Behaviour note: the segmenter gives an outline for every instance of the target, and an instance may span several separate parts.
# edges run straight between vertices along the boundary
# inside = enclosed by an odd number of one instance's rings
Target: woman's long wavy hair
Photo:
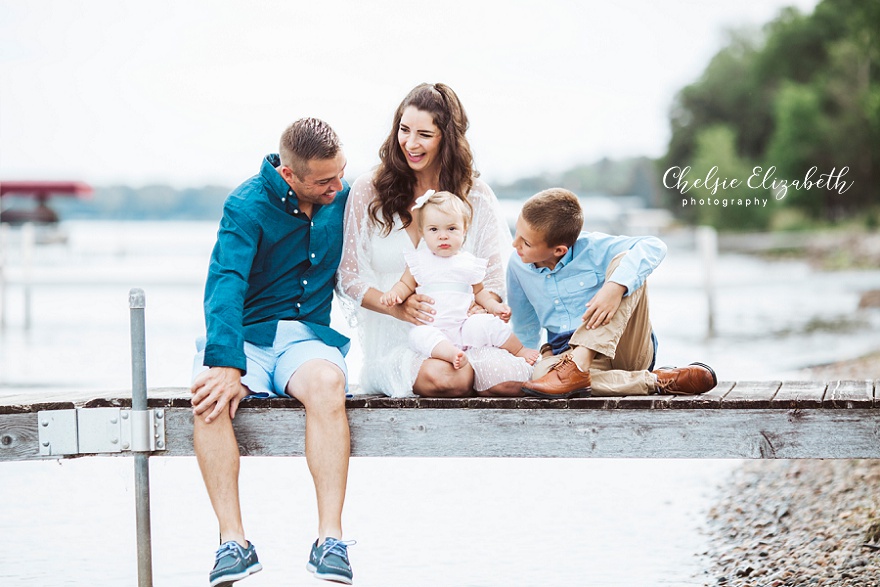
[[[395,214],[399,215],[405,228],[413,222],[410,207],[413,200],[416,181],[415,173],[409,166],[398,141],[398,132],[404,110],[409,106],[430,113],[441,134],[439,161],[440,165],[439,191],[449,191],[461,198],[471,207],[468,197],[475,177],[479,175],[474,168],[473,155],[465,135],[469,125],[466,114],[456,94],[449,86],[440,83],[432,84],[423,83],[417,86],[406,96],[397,109],[390,133],[380,148],[379,153],[381,162],[374,176],[374,184],[378,197],[369,206],[370,217],[383,228],[383,234],[388,235],[392,228]]]

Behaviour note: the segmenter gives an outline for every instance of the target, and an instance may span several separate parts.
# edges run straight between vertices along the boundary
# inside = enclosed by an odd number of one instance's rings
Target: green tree
[[[778,171],[777,176],[783,179],[797,179],[804,178],[811,167],[820,165],[823,151],[823,146],[827,144],[827,127],[820,103],[821,97],[813,87],[786,81],[776,96],[774,112],[775,129],[767,150],[767,164],[775,166]],[[785,204],[800,208],[810,217],[817,219],[821,217],[825,208],[824,195],[826,190],[812,189],[810,190],[789,190],[785,196]],[[816,176],[813,181],[820,179]]]
[[[754,161],[765,167],[776,166],[782,179],[801,179],[813,165],[823,174],[848,168],[845,180],[850,184],[846,192],[818,189],[789,193],[781,204],[828,221],[880,207],[880,55],[880,0],[822,0],[808,16],[788,7],[763,28],[761,35],[750,33],[732,33],[726,46],[713,58],[699,80],[679,91],[670,114],[672,134],[663,165],[667,168],[698,157],[698,151],[708,149],[704,132],[715,124],[730,128],[736,155],[745,161]],[[709,141],[718,149],[718,136]]]
[[[746,184],[754,165],[738,155],[735,142],[736,132],[729,125],[714,125],[700,131],[697,136],[695,153],[692,163],[691,178],[705,179],[713,168],[717,168],[716,178],[719,182],[725,179],[739,180],[738,186],[725,188],[711,185],[691,189],[686,195],[698,201],[703,200],[711,203],[691,207],[695,214],[692,219],[695,223],[708,225],[727,230],[763,230],[768,227],[776,202],[768,190],[751,188]],[[762,205],[756,205],[755,200],[760,200]]]

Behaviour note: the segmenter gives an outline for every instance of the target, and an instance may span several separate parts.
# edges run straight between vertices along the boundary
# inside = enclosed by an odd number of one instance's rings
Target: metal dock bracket
[[[137,410],[107,407],[42,411],[38,412],[40,456],[49,456],[134,452],[152,452],[165,450],[166,442],[164,409]]]

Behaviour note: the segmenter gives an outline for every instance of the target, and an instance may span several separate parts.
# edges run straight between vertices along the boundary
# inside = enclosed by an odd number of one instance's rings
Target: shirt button
[[[311,222],[311,226],[314,227],[314,222]]]
[[[294,214],[299,214],[299,210],[297,209],[295,209],[294,212]]]
[[[293,191],[291,190],[289,190],[288,195],[291,196],[293,195]]]
[[[556,304],[559,304],[559,300],[557,299],[558,300],[554,300],[555,305]]]
[[[551,277],[552,276],[548,274],[546,277],[546,279],[550,279]]]
[[[315,253],[311,253],[311,258],[315,258],[316,256],[316,254]]]
[[[582,286],[584,285],[584,282],[580,282],[579,285]]]
[[[299,308],[301,307],[301,303],[296,303],[296,307]]]
[[[303,282],[302,280],[303,285],[307,285],[308,283],[308,281],[304,279]]]

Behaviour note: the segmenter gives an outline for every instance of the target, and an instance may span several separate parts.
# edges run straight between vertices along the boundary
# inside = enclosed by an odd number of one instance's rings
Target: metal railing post
[[[138,587],[152,587],[152,566],[149,477],[149,452],[135,452],[134,455],[138,575]],[[144,312],[145,304],[145,295],[143,289],[132,288],[129,295],[131,330],[132,378],[132,425],[141,420],[137,412],[146,413],[147,409],[145,322]],[[133,436],[136,430],[132,430]]]

